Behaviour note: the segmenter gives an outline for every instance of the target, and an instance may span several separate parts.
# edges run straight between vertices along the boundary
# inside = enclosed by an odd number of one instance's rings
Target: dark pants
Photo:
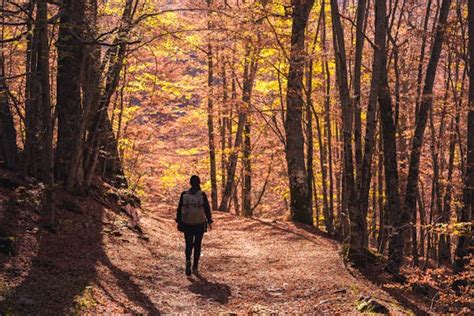
[[[204,233],[205,232],[186,232],[184,233],[185,237],[185,245],[186,243],[185,250],[186,260],[189,261],[191,260],[191,256],[194,248],[194,261],[193,265],[194,267],[198,267],[199,260],[201,252],[201,248],[202,240]]]

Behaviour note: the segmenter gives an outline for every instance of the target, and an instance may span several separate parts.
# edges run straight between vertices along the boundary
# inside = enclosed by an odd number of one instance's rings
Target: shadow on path
[[[192,283],[188,287],[189,291],[190,291],[201,296],[202,298],[214,301],[220,304],[227,304],[231,295],[230,287],[226,284],[215,282],[211,282],[201,275],[197,273],[196,280],[190,277],[189,279]]]
[[[2,272],[8,278],[22,280],[15,287],[9,288],[5,296],[5,301],[0,304],[0,314],[10,311],[15,314],[57,315],[64,314],[79,313],[83,310],[93,309],[93,293],[89,287],[99,283],[96,265],[100,262],[108,268],[116,279],[116,283],[127,297],[148,314],[159,315],[160,311],[156,308],[148,296],[143,293],[138,285],[134,283],[129,274],[115,266],[109,259],[103,248],[103,221],[104,207],[91,199],[83,199],[81,203],[81,209],[74,211],[62,209],[58,201],[57,219],[60,224],[58,232],[52,233],[45,230],[38,224],[42,222],[41,216],[37,215],[31,210],[17,209],[9,212],[16,212],[15,216],[28,219],[8,223],[4,221],[11,217],[7,210],[0,208],[1,221],[0,228],[8,228],[9,233],[14,234],[20,249],[17,258],[0,260],[4,264],[11,262],[11,268]],[[39,227],[39,231],[33,236],[30,231],[32,227]],[[24,244],[35,243],[35,248]]]

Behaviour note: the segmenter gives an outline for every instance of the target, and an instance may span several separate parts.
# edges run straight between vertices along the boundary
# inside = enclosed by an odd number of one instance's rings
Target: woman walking
[[[198,274],[198,268],[201,251],[201,245],[203,236],[207,229],[212,230],[212,219],[210,206],[207,197],[205,193],[201,191],[200,183],[200,179],[197,175],[193,175],[190,179],[191,188],[187,191],[182,192],[177,210],[176,221],[178,224],[178,230],[184,233],[185,241],[185,251],[186,263],[185,272],[188,277],[191,273]],[[191,271],[191,257],[194,250],[194,259]]]

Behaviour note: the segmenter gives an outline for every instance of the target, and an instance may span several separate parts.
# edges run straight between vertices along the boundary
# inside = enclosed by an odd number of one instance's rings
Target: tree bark
[[[356,182],[358,191],[360,189],[362,177],[362,145],[361,132],[362,128],[361,115],[361,74],[363,50],[365,39],[365,34],[367,2],[366,0],[359,0],[357,6],[356,32],[354,64],[353,87],[353,97],[354,119],[354,131],[355,149],[356,171]]]
[[[81,86],[83,77],[84,45],[85,11],[85,4],[83,0],[66,0],[61,3],[60,13],[61,15],[59,26],[59,32],[57,44],[58,49],[57,72],[57,104],[56,108],[58,120],[57,143],[55,161],[56,177],[61,180],[66,180],[71,167],[71,163],[74,153],[75,144],[79,139],[80,125],[83,105],[82,101]]]
[[[286,141],[286,155],[290,192],[290,204],[291,218],[296,221],[308,224],[313,224],[313,216],[311,206],[311,196],[307,181],[307,172],[305,163],[304,148],[304,137],[302,127],[302,115],[304,102],[303,95],[303,90],[305,39],[305,31],[308,21],[310,12],[314,4],[314,0],[292,0],[292,19],[291,46],[287,87],[287,113],[285,121]]]
[[[85,164],[87,172],[84,178],[84,188],[90,187],[93,176],[96,174],[96,168],[100,159],[106,159],[105,172],[106,177],[113,185],[126,187],[128,185],[122,168],[117,149],[117,142],[114,135],[108,115],[108,108],[112,96],[115,92],[118,84],[127,48],[127,43],[120,37],[114,40],[114,46],[110,47],[106,53],[106,57],[108,68],[106,72],[105,79],[106,83],[102,93],[97,98],[97,104],[93,104],[91,111],[94,116],[93,123],[89,128],[89,135],[88,143],[89,151]],[[133,15],[134,16],[137,4],[134,0],[127,0],[122,16],[119,34],[127,34],[131,31]],[[98,153],[103,151],[107,154],[102,157]],[[101,68],[106,67],[103,64]]]
[[[400,211],[400,205],[397,161],[396,142],[396,135],[395,124],[393,120],[393,112],[388,83],[386,64],[386,59],[384,58],[382,69],[382,76],[379,97],[380,114],[382,123],[383,145],[385,180],[385,189],[387,197],[386,212],[389,224],[397,228],[402,227],[403,223],[408,222],[407,218],[398,215]],[[389,269],[394,272],[398,272],[399,267],[403,253],[404,240],[401,233],[399,233],[395,230],[390,233],[389,250]]]

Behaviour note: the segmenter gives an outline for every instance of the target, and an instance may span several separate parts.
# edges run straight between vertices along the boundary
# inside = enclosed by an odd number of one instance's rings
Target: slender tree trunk
[[[312,88],[313,66],[313,62],[311,58],[308,62],[306,73],[306,87],[305,85],[306,93],[306,114],[305,112],[306,120],[306,131],[307,153],[306,167],[307,173],[307,182],[309,193],[310,205],[311,213],[313,213],[312,209],[314,176],[313,163],[313,153],[314,149],[313,132],[312,97]],[[319,218],[317,218],[318,225],[319,227]],[[313,197],[317,200],[317,195]]]
[[[418,179],[421,150],[423,142],[425,128],[427,123],[428,115],[432,107],[433,99],[433,89],[436,72],[444,37],[446,22],[448,17],[451,0],[443,0],[441,7],[430,58],[426,72],[425,81],[416,123],[415,132],[412,141],[410,160],[405,196],[405,204],[403,209],[399,214],[395,228],[394,237],[391,241],[393,253],[391,259],[391,266],[397,271],[402,263],[403,255],[403,249],[394,249],[397,247],[403,247],[405,235],[411,214],[416,211],[416,194]]]
[[[50,81],[49,72],[49,52],[48,29],[48,20],[47,0],[37,0],[37,12],[35,33],[37,32],[38,41],[37,58],[37,78],[39,86],[37,97],[37,104],[40,111],[41,127],[40,129],[41,133],[39,137],[41,146],[41,178],[44,182],[46,187],[43,205],[43,209],[45,216],[45,226],[52,227],[55,223],[54,183],[53,144],[53,131],[51,109]]]
[[[420,256],[423,257],[425,256],[425,247],[426,231],[424,227],[426,224],[426,213],[423,201],[420,192],[420,190],[418,190],[417,195],[417,200],[419,212],[420,226],[420,238],[419,249],[418,251]]]
[[[213,107],[213,80],[214,82],[213,73],[213,48],[211,42],[211,37],[208,38],[207,53],[208,79],[207,83],[208,87],[207,110],[208,135],[209,145],[210,168],[211,186],[211,204],[213,209],[217,209],[218,198],[217,187],[216,163],[215,142],[214,136]],[[212,0],[207,0],[207,7],[210,8],[212,4]],[[208,29],[212,28],[211,27],[211,22],[209,17],[208,24]]]
[[[230,144],[227,144],[227,137],[228,126],[230,123],[230,110],[228,102],[228,88],[227,79],[226,66],[224,56],[221,60],[222,66],[221,65],[222,88],[222,120],[220,132],[221,140],[221,190],[223,191],[225,187],[226,179],[227,159],[227,155],[226,150]]]
[[[378,97],[382,127],[381,129],[382,133],[384,161],[385,179],[386,192],[387,200],[385,212],[386,212],[390,221],[390,225],[397,225],[397,215],[400,209],[398,174],[396,142],[396,134],[395,123],[393,117],[393,113],[392,102],[388,82],[387,55],[386,48],[384,44],[387,30],[386,13],[386,0],[376,0],[376,5],[377,17],[383,20],[376,28],[381,28],[380,32],[383,39],[380,44],[382,49],[381,74]],[[398,253],[402,248],[403,244],[394,243],[393,240],[399,242],[398,236],[392,232],[389,248],[389,259],[390,263],[389,268],[393,269],[392,264],[394,258],[398,258]]]
[[[367,229],[366,218],[361,214],[357,199],[354,177],[354,169],[352,153],[352,134],[353,112],[348,83],[348,70],[345,51],[344,34],[339,13],[338,4],[336,0],[331,0],[331,11],[333,28],[334,46],[336,62],[336,75],[342,109],[343,133],[343,153],[344,157],[343,186],[344,198],[347,204],[347,208],[350,222],[347,249],[346,258],[354,263],[363,265],[365,263],[366,251]]]
[[[320,123],[318,117],[316,117],[316,126],[318,138],[320,164],[322,181],[323,205],[323,209],[324,221],[327,232],[331,234],[333,233],[332,220],[330,213],[328,198],[328,187],[327,164],[326,160],[327,150],[322,138],[322,133]],[[323,85],[324,92],[326,88]]]
[[[27,37],[26,68],[27,72],[26,76],[25,93],[26,100],[25,103],[25,134],[26,134],[23,166],[25,175],[28,174],[37,177],[39,176],[38,171],[38,159],[35,158],[40,155],[39,146],[39,113],[37,96],[38,86],[37,70],[38,46],[38,33],[33,18],[36,5],[36,0],[30,0],[28,7],[27,29],[28,31]]]
[[[378,197],[379,219],[379,230],[378,247],[378,251],[383,254],[385,252],[386,244],[388,237],[388,218],[386,210],[383,192],[384,177],[383,160],[383,143],[382,136],[379,136],[378,145],[378,170],[377,187]],[[379,130],[381,130],[381,123],[378,125],[380,126]]]
[[[464,225],[471,225],[469,231],[471,231],[472,222],[472,214],[474,207],[474,71],[472,71],[474,68],[474,1],[468,1],[468,28],[469,40],[468,44],[469,64],[469,93],[468,99],[467,130],[467,153],[466,170],[464,176],[464,191],[463,198],[464,205],[458,217],[458,222],[467,223]],[[473,249],[472,244],[472,238],[470,232],[459,236],[455,252],[454,265],[454,272],[459,273],[465,270],[469,262],[469,255],[472,255]]]
[[[354,127],[355,152],[356,168],[356,186],[358,191],[361,185],[362,169],[362,141],[361,136],[362,132],[361,107],[361,74],[363,50],[365,39],[365,34],[367,2],[366,0],[359,0],[357,4],[357,8],[356,31],[354,65],[353,88]]]
[[[243,135],[248,114],[250,107],[251,95],[257,69],[256,60],[256,54],[251,54],[251,48],[247,47],[244,59],[243,91],[242,96],[243,105],[239,110],[238,125],[233,146],[228,158],[228,164],[226,180],[226,184],[221,198],[221,202],[219,206],[219,211],[228,212],[229,210],[229,202],[233,191],[235,174],[238,160],[238,154],[243,142],[244,135]],[[232,82],[232,98],[236,97],[235,81]]]
[[[382,61],[386,52],[386,14],[384,10],[385,6],[384,4],[380,10],[379,8],[380,4],[376,1],[375,36],[375,44],[373,60],[371,87],[369,95],[369,100],[367,110],[367,119],[364,146],[364,155],[362,160],[359,199],[362,216],[366,217],[368,212],[369,194],[371,179],[371,171],[373,150],[375,146],[376,109],[378,93],[381,80]],[[368,245],[366,239],[365,244],[367,248]]]
[[[456,142],[456,136],[454,130],[454,119],[452,119],[450,129],[451,133],[449,143],[449,152],[448,157],[447,176],[446,181],[447,185],[445,190],[445,194],[443,200],[443,211],[442,218],[445,223],[449,223],[450,218],[451,214],[451,206],[452,186],[452,182],[454,167],[455,146]],[[451,242],[450,235],[446,235],[441,237],[440,242],[440,248],[441,252],[445,258],[451,261]]]
[[[419,58],[418,62],[417,79],[417,90],[415,112],[415,119],[417,119],[419,109],[422,84],[423,68],[425,54],[427,37],[428,29],[428,24],[431,10],[431,6],[432,0],[428,0],[426,4],[426,10],[422,35],[422,39]]]
[[[242,162],[243,175],[242,190],[242,203],[243,215],[248,217],[252,216],[251,197],[251,188],[252,190],[251,182],[252,178],[251,161],[251,140],[250,135],[251,129],[250,116],[250,112],[246,117],[244,129],[243,155]]]
[[[288,173],[289,179],[291,216],[293,220],[304,223],[313,224],[313,219],[311,205],[310,191],[308,187],[304,153],[304,137],[302,128],[303,94],[303,82],[305,42],[305,30],[307,25],[310,12],[314,4],[314,0],[292,0],[292,18],[291,47],[289,65],[287,93],[287,113],[285,123],[286,139],[286,156]]]
[[[324,134],[327,143],[327,147],[322,145],[324,144],[320,139],[320,158],[321,168],[323,175],[323,193],[326,197],[325,198],[323,212],[324,210],[324,220],[327,232],[330,234],[334,234],[334,194],[332,150],[332,136],[331,123],[330,106],[331,108],[330,89],[331,85],[330,80],[330,73],[327,55],[325,53],[323,56],[321,72],[324,79],[323,89],[324,99]],[[322,16],[321,19],[322,24],[321,33],[321,41],[323,50],[326,51],[327,46],[326,43],[326,26],[325,1],[323,1],[321,11]],[[329,174],[325,177],[326,169],[326,158],[327,156]],[[329,192],[324,188],[327,184],[325,178],[329,178]],[[326,203],[329,196],[329,204]],[[325,150],[321,152],[323,146]]]

